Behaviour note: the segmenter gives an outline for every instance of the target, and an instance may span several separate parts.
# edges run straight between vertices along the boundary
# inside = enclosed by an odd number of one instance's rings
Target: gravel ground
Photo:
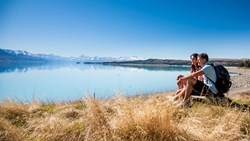
[[[227,67],[227,69],[231,72],[239,74],[240,75],[233,76],[231,77],[232,83],[233,83],[231,88],[229,92],[229,96],[232,97],[239,99],[240,98],[250,99],[250,69],[241,68],[235,67]]]

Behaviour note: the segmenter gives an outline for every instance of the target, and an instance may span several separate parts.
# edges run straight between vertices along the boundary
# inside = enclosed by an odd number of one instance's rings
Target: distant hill
[[[146,59],[148,60],[144,60],[130,61],[114,62],[103,62],[103,64],[111,64],[116,65],[114,64],[121,65],[127,65],[125,64],[129,65],[127,64],[134,65],[132,64],[136,65],[134,64],[143,65],[185,65],[189,64],[190,61],[186,60],[181,60],[165,59]]]
[[[101,64],[110,65],[157,65],[161,66],[166,65],[191,65],[191,64],[190,60],[182,60],[166,59],[149,59],[145,60],[131,61],[113,62],[104,62]],[[224,65],[227,66],[238,66],[240,61],[240,59],[221,59],[211,58],[210,61],[211,63]]]
[[[236,59],[222,58],[211,58],[210,61],[211,62],[215,64],[219,64],[227,66],[239,66],[239,64],[241,60],[242,59]]]

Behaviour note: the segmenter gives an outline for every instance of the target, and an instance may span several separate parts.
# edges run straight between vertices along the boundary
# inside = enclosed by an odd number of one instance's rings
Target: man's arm
[[[201,70],[199,70],[199,71],[191,73],[188,74],[183,77],[182,77],[177,81],[183,81],[188,79],[193,78],[197,76],[203,76],[201,75],[206,74]]]

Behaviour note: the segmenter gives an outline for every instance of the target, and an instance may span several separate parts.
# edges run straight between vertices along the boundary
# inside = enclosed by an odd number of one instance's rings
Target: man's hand
[[[178,86],[179,85],[183,83],[182,80],[183,82],[183,77],[180,77],[177,82]]]

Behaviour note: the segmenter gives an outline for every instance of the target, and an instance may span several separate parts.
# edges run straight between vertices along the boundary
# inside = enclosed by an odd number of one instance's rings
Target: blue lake
[[[32,66],[34,65],[16,66],[0,66],[0,100],[9,98],[20,101],[29,101],[33,99],[36,99],[47,102],[54,101],[70,101],[80,99],[88,95],[93,96],[94,94],[96,98],[109,98],[119,94],[128,96],[133,95],[149,94],[151,93],[169,91],[177,89],[176,80],[176,76],[179,74],[187,74],[189,71],[189,66],[173,66],[161,67],[157,66],[153,67],[126,66],[126,67],[119,66],[84,64],[69,64],[65,65],[56,64],[50,65],[40,65]]]

